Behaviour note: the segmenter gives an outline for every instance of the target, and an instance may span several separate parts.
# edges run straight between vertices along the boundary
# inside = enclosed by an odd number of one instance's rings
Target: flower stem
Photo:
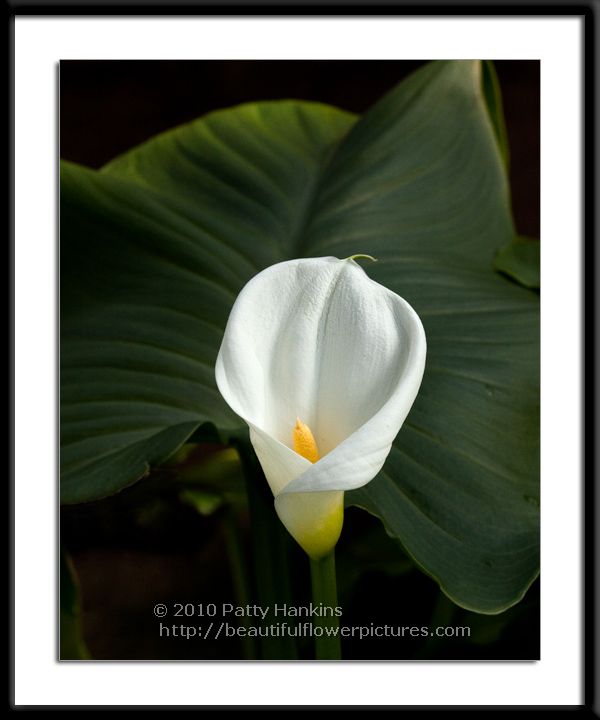
[[[234,510],[230,508],[224,516],[224,532],[226,545],[228,553],[236,601],[239,606],[249,605],[251,601],[248,576],[246,570],[243,543]],[[245,633],[241,640],[245,659],[255,659],[255,647],[254,638]],[[240,621],[247,631],[250,627],[250,619],[245,614]]]
[[[324,611],[324,616],[316,618],[315,627],[316,660],[341,660],[341,648],[339,632],[339,620],[335,612],[337,605],[337,591],[334,550],[330,554],[318,560],[310,559],[313,603],[317,606],[321,604]]]
[[[261,608],[269,610],[266,620],[267,625],[274,622],[274,606],[294,606],[291,585],[289,555],[290,538],[276,515],[273,503],[273,498],[257,458],[248,442],[238,438],[235,442],[244,469],[250,516],[252,540],[252,549],[256,595],[257,601]],[[261,659],[266,660],[292,660],[298,657],[295,637],[286,635],[271,635],[267,637],[261,636]]]

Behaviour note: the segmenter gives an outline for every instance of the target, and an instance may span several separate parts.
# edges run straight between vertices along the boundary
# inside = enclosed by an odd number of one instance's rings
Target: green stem
[[[341,660],[341,648],[339,632],[339,619],[334,613],[338,604],[335,565],[335,555],[333,549],[330,554],[318,560],[310,559],[313,603],[317,606],[321,603],[325,613],[323,617],[317,617],[315,624],[316,659],[323,660]]]
[[[241,606],[249,605],[251,601],[249,581],[246,570],[246,565],[242,540],[234,510],[229,508],[224,518],[224,531],[235,595],[237,604]],[[255,659],[255,647],[254,638],[244,634],[241,641],[245,659]],[[241,620],[242,625],[248,630],[251,626],[249,618],[245,613]]]
[[[290,538],[276,515],[272,495],[259,463],[249,443],[238,439],[234,442],[241,459],[245,477],[251,523],[252,552],[257,602],[260,607],[269,611],[264,624],[268,626],[276,622],[275,606],[294,606],[291,585],[289,555]],[[278,637],[274,634],[267,637],[260,637],[262,660],[292,660],[298,657],[295,637],[284,635]]]

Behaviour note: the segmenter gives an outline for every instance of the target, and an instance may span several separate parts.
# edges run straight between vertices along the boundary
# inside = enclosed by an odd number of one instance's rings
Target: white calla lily
[[[366,485],[380,470],[419,390],[425,366],[426,342],[422,322],[408,303],[390,290],[370,279],[353,258],[342,260],[332,257],[293,260],[273,265],[252,278],[241,291],[231,311],[216,364],[216,384],[229,406],[250,426],[250,438],[274,496],[276,512],[290,533],[313,559],[322,557],[334,549],[342,528],[344,492]]]

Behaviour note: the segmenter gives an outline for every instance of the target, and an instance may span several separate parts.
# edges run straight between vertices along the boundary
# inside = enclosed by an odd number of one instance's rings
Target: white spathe
[[[250,438],[275,498],[276,511],[287,529],[311,557],[318,558],[328,553],[338,541],[343,519],[343,492],[366,485],[380,470],[419,390],[424,370],[426,353],[425,333],[419,317],[404,299],[372,280],[354,260],[326,257],[287,261],[269,267],[251,279],[241,291],[231,311],[216,364],[216,383],[227,404],[250,426]],[[293,450],[293,429],[298,417],[312,430],[321,458],[314,464]]]

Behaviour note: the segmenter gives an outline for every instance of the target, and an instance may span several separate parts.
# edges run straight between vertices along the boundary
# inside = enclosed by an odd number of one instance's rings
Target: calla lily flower
[[[418,393],[424,371],[426,351],[425,333],[418,315],[403,298],[370,279],[353,257],[342,260],[332,257],[291,260],[269,267],[252,278],[241,291],[231,311],[216,364],[216,383],[227,404],[249,425],[251,441],[274,496],[276,512],[289,532],[313,560],[327,555],[336,544],[342,529],[344,492],[364,486],[378,474]]]

